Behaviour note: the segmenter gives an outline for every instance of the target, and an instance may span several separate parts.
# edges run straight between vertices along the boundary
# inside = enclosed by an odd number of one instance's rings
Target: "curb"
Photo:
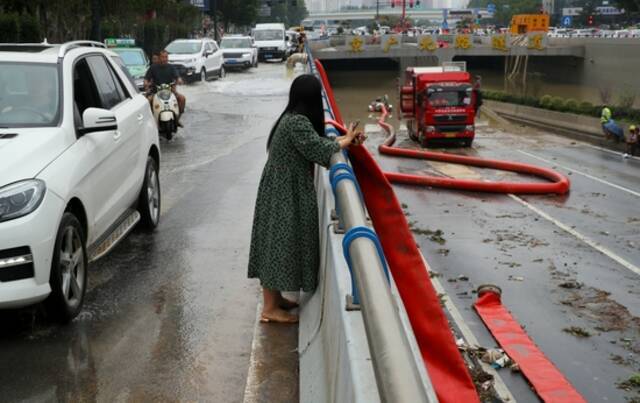
[[[528,107],[525,111],[522,106],[494,101],[488,101],[482,107],[481,111],[492,119],[497,121],[500,125],[513,126],[513,124],[521,124],[537,128],[572,139],[581,141],[613,151],[623,153],[626,149],[624,143],[615,143],[605,140],[603,135],[597,134],[597,129],[587,131],[575,130],[566,127],[566,122],[557,121],[547,116],[543,118],[525,112],[532,109],[538,110],[544,113],[543,109]],[[500,110],[502,105],[508,108],[513,106],[514,111]],[[563,113],[561,114],[572,118],[576,115]],[[555,115],[560,112],[554,112]]]

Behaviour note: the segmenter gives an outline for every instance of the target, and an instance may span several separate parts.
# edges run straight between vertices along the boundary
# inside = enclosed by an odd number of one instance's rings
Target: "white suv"
[[[147,100],[139,93],[124,71],[119,56],[95,42],[78,41],[60,45],[38,44],[0,44],[0,308],[14,308],[45,301],[45,306],[59,321],[69,321],[80,312],[86,288],[88,263],[105,255],[140,221],[150,230],[157,226],[160,213],[159,163],[160,153],[156,126]]]
[[[170,43],[165,49],[169,54],[169,62],[177,67],[180,76],[185,77],[187,81],[194,81],[198,80],[205,81],[212,77],[224,78],[225,74],[223,53],[214,40],[206,38],[201,39],[177,39]]]

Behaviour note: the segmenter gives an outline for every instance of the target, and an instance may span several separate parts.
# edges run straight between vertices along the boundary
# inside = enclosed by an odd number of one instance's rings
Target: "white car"
[[[212,77],[224,78],[225,74],[223,55],[222,51],[214,40],[207,38],[201,39],[179,39],[175,40],[166,46],[165,50],[169,53],[169,62],[178,68],[178,73],[188,81],[193,81],[198,80],[205,81]]]
[[[160,215],[159,148],[157,130],[147,99],[139,93],[124,71],[124,65],[118,55],[95,42],[77,41],[62,45],[0,44],[0,210],[0,308],[16,308],[44,301],[51,315],[64,322],[70,320],[81,311],[87,283],[88,263],[106,255],[139,221],[150,229],[156,228]]]
[[[278,60],[283,61],[286,59],[288,50],[285,25],[281,23],[269,23],[265,24],[256,24],[252,31],[252,36],[258,49],[259,58],[264,61],[273,60]]]
[[[227,69],[241,67],[246,68],[258,66],[258,50],[251,37],[247,36],[225,36],[221,41],[220,46],[223,52],[224,60],[224,64]]]

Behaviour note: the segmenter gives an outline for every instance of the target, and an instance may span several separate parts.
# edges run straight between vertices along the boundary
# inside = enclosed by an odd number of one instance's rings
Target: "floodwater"
[[[502,91],[514,94],[541,97],[545,95],[557,96],[566,99],[573,98],[579,102],[586,101],[597,105],[603,103],[599,89],[582,83],[571,83],[566,76],[567,71],[553,71],[541,72],[530,66],[530,71],[527,77],[526,85],[523,85],[522,77],[509,81],[504,80],[504,72],[501,67],[491,68],[484,67],[476,68],[468,64],[468,69],[472,75],[480,75],[482,79],[482,88],[486,90]],[[377,97],[388,94],[394,106],[398,103],[398,85],[400,78],[400,73],[394,69],[389,70],[357,71],[332,70],[328,72],[345,120],[366,118],[366,106]],[[615,102],[621,94],[611,93],[610,98]],[[640,106],[640,98],[635,101],[636,107]]]

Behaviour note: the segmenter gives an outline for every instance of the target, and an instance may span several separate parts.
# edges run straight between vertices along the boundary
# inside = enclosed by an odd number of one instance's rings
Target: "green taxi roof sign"
[[[129,38],[108,38],[106,39],[105,40],[105,45],[110,48],[117,47],[134,47],[136,46],[135,39]]]

